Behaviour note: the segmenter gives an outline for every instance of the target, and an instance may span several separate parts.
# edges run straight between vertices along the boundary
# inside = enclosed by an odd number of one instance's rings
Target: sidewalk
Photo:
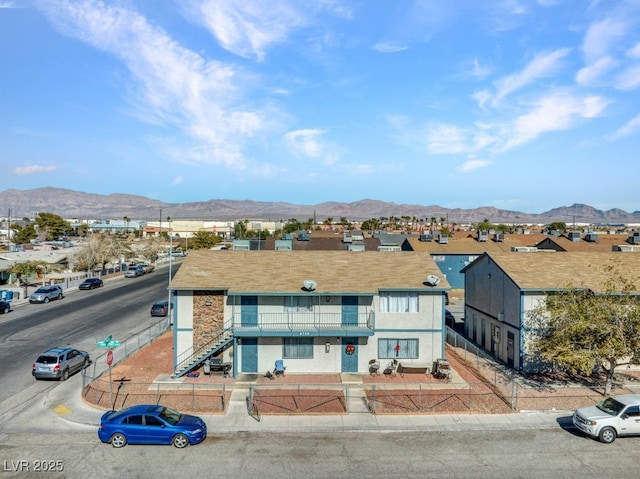
[[[502,414],[468,415],[463,414],[431,415],[377,415],[366,412],[340,415],[264,415],[258,420],[248,414],[246,403],[248,384],[236,383],[232,393],[230,402],[225,415],[199,415],[206,421],[210,435],[237,432],[272,433],[318,433],[448,431],[538,429],[571,428],[571,412],[566,411],[550,413],[539,412]],[[92,407],[84,402],[80,395],[80,382],[73,378],[53,389],[42,403],[45,413],[66,422],[82,426],[97,428],[103,411]]]

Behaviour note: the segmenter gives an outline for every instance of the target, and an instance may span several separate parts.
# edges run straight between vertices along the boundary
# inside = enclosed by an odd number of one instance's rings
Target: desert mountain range
[[[9,189],[0,192],[0,218],[10,214],[12,218],[34,217],[36,212],[55,213],[65,218],[120,219],[126,216],[132,219],[151,221],[169,216],[175,219],[236,220],[240,219],[259,220],[284,220],[293,218],[304,221],[312,217],[321,222],[330,216],[335,222],[343,218],[352,221],[393,216],[399,218],[406,216],[427,219],[434,218],[446,218],[449,223],[466,224],[479,222],[486,219],[495,224],[546,224],[556,221],[562,221],[568,224],[640,224],[640,210],[630,213],[620,209],[600,210],[584,204],[558,207],[544,212],[534,214],[488,207],[481,207],[470,209],[454,209],[433,205],[411,205],[367,199],[354,202],[326,202],[310,205],[304,205],[285,202],[263,202],[248,200],[211,199],[206,201],[181,203],[167,203],[137,195],[121,194],[101,195],[51,187],[45,187],[28,190]]]

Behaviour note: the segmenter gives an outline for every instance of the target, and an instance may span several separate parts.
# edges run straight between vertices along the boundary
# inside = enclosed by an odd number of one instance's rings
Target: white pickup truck
[[[640,394],[626,394],[606,398],[594,406],[577,409],[573,415],[573,425],[589,436],[596,438],[605,443],[612,443],[618,436],[635,435],[640,435]]]

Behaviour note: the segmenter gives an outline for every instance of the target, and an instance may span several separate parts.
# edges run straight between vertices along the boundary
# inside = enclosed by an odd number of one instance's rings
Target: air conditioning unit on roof
[[[303,283],[303,289],[307,291],[313,291],[317,288],[317,284],[315,281],[311,280],[304,280]]]
[[[427,285],[431,286],[435,286],[439,284],[440,280],[440,279],[438,276],[434,275],[428,275],[427,278],[427,282],[426,280]]]

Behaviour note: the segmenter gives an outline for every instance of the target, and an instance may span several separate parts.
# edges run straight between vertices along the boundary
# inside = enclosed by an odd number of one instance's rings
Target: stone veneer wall
[[[208,336],[213,330],[223,327],[224,321],[224,310],[225,296],[223,291],[193,291],[193,340],[194,346],[200,344],[203,340],[203,338]],[[212,302],[210,307],[205,304],[208,301]]]

